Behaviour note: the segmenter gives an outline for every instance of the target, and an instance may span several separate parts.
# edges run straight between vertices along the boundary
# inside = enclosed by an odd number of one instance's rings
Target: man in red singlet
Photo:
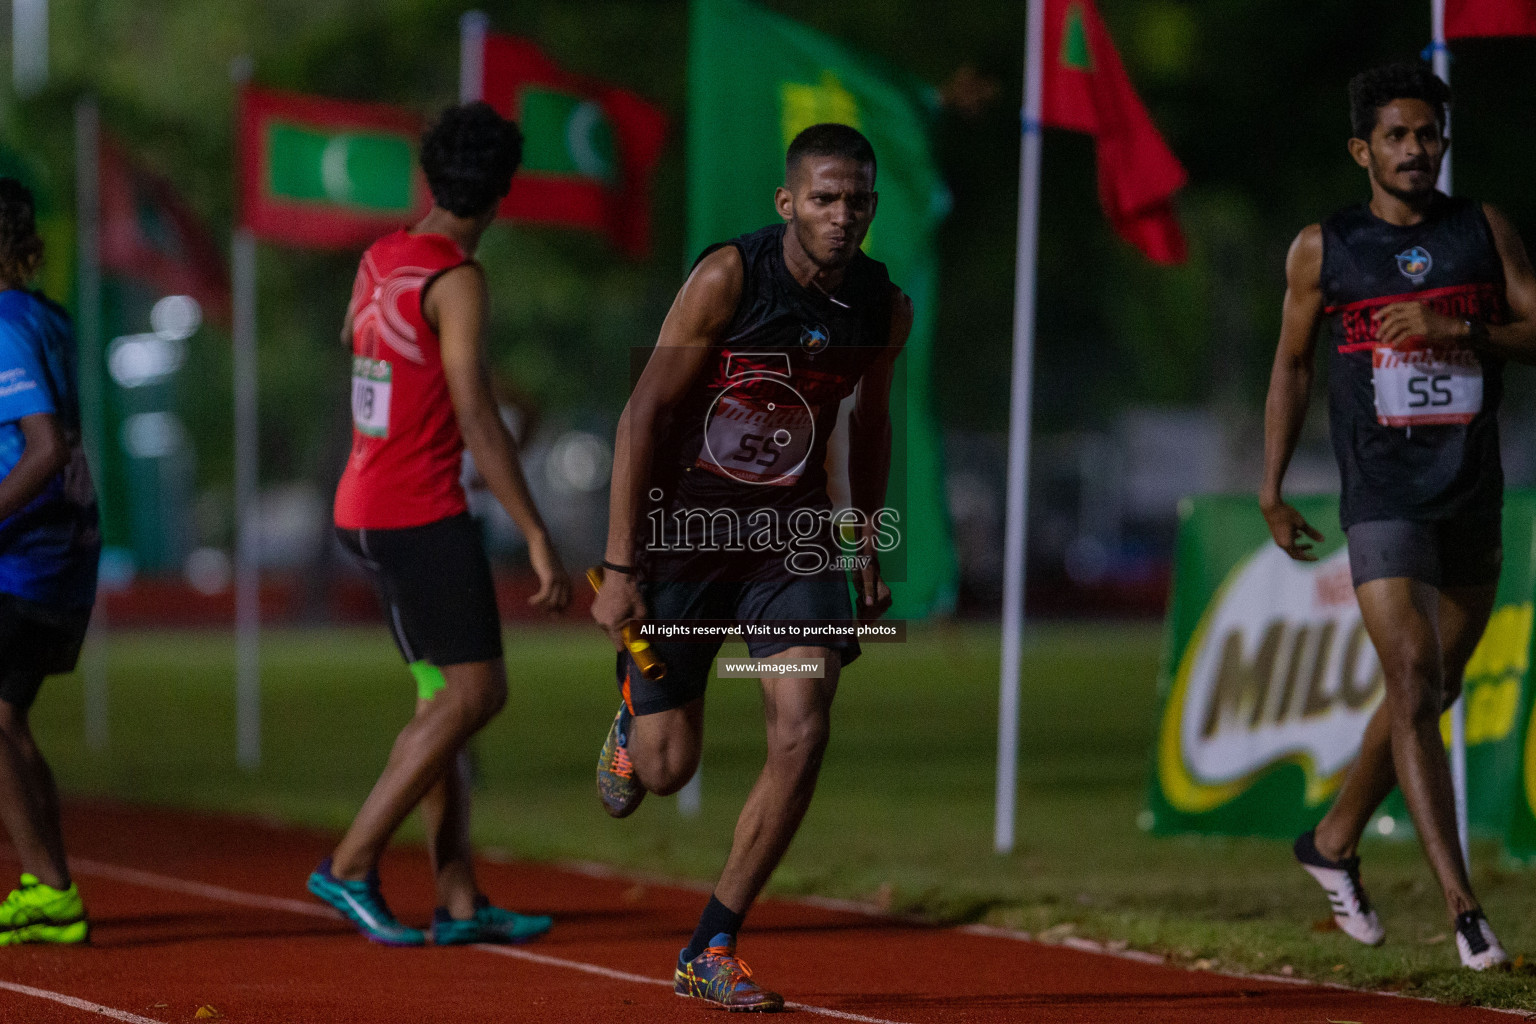
[[[491,906],[475,883],[468,829],[470,798],[466,742],[504,706],[507,688],[494,588],[479,529],[469,515],[459,478],[463,451],[468,448],[482,477],[526,538],[540,587],[529,603],[552,612],[564,608],[570,582],[527,489],[514,441],[501,420],[489,380],[483,334],[487,309],[486,279],[472,256],[521,158],[521,132],[482,102],[449,108],[423,138],[421,161],[435,204],[419,224],[376,241],[361,261],[341,338],[352,349],[353,446],[334,502],[338,537],[370,574],[380,595],[396,642],[418,684],[417,712],[396,739],[386,767],[340,845],[310,876],[307,887],[376,943],[421,946],[427,934],[397,921],[380,893],[376,864],[394,831],[417,804],[422,807],[439,898],[430,933],[434,944],[522,941],[546,932],[550,918],[520,915]]]

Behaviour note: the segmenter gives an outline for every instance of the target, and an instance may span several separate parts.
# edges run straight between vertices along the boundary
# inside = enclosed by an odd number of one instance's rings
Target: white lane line
[[[865,1024],[894,1024],[892,1022],[877,1018],[790,1001],[786,1001],[785,1008],[817,1014],[839,1019],[861,1022]]]
[[[274,910],[338,920],[341,916],[329,908],[312,902],[250,893],[212,884],[186,880],[84,858],[70,857],[71,870],[85,876],[96,876],[149,888],[180,893],[257,909]],[[514,947],[478,944],[470,948],[548,966],[557,966],[611,979],[633,983],[671,987],[673,983],[670,979],[660,979]],[[871,1024],[901,1024],[899,1022],[802,1003],[785,1003],[789,1008],[833,1018]],[[148,1019],[128,1015],[120,1019],[138,1022]]]
[[[51,991],[9,982],[0,981],[0,989],[55,1002],[76,1009],[130,1024],[164,1024],[164,1022],[123,1011]]]
[[[548,966],[564,967],[615,980],[643,984],[671,987],[674,982],[592,964],[537,953],[514,947],[485,944],[475,944],[472,948],[482,951]]]
[[[78,857],[69,857],[69,863],[72,870],[83,875],[99,877],[260,909],[278,910],[310,916],[341,920],[341,915],[329,907],[308,901],[249,893],[221,886],[176,878]]]

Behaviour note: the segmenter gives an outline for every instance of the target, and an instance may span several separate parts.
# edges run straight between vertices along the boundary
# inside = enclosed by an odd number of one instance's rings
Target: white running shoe
[[[1377,946],[1384,942],[1385,932],[1360,880],[1358,856],[1335,861],[1325,858],[1316,850],[1313,831],[1307,831],[1295,841],[1293,851],[1299,863],[1323,888],[1332,907],[1335,923],[1344,934],[1366,945]]]
[[[1456,919],[1456,943],[1462,965],[1477,972],[1506,965],[1510,960],[1481,911],[1462,912]]]

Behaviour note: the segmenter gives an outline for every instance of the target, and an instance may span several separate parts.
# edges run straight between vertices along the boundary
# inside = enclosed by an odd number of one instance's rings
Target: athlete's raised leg
[[[627,748],[636,776],[647,791],[666,796],[676,792],[689,782],[698,768],[702,749],[704,699],[703,695],[679,707],[634,717],[629,728]]]
[[[1441,887],[1451,918],[1478,909],[1461,855],[1455,817],[1450,768],[1438,725],[1446,694],[1440,626],[1441,594],[1429,584],[1400,577],[1367,581],[1356,590],[1363,619],[1381,660],[1386,688],[1385,707],[1390,730],[1393,767],[1420,840]]]
[[[331,874],[341,880],[362,880],[376,867],[385,845],[403,820],[439,779],[470,737],[502,710],[507,694],[505,671],[501,659],[441,667],[446,686],[430,700],[421,702],[414,717],[399,733],[382,774],[331,859]]]

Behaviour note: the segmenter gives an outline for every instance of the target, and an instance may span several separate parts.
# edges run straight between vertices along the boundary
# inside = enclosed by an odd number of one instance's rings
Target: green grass
[[[1152,626],[1078,625],[1035,628],[1026,640],[1018,849],[1005,859],[991,853],[997,672],[997,630],[979,627],[917,628],[905,645],[872,645],[844,678],[818,797],[772,886],[777,892],[848,897],[950,921],[977,921],[1109,941],[1227,970],[1277,972],[1463,1002],[1536,1009],[1530,971],[1481,977],[1459,969],[1440,897],[1416,844],[1374,840],[1365,848],[1366,874],[1390,935],[1375,951],[1311,926],[1327,916],[1325,900],[1279,841],[1198,837],[1156,839],[1137,829],[1158,702],[1154,689],[1160,634]],[[312,826],[342,828],[366,794],[412,704],[413,687],[382,629],[269,632],[263,647],[266,726],[263,765],[250,775],[234,766],[233,657],[229,636],[203,633],[140,633],[115,636],[110,643],[111,740],[103,753],[84,749],[79,677],[50,681],[34,713],[37,731],[66,791],[151,803],[266,815]],[[760,698],[751,682],[714,681],[708,707],[701,816],[683,820],[672,800],[650,798],[631,820],[611,822],[596,805],[591,768],[616,704],[607,646],[592,630],[573,628],[517,630],[507,638],[512,690],[507,711],[476,741],[482,778],[476,813],[477,841],[525,858],[598,860],[635,871],[709,881],[724,859],[737,811],[763,757]],[[1528,873],[1501,867],[1495,845],[1474,846],[1474,883],[1511,954],[1536,950],[1536,887]]]

